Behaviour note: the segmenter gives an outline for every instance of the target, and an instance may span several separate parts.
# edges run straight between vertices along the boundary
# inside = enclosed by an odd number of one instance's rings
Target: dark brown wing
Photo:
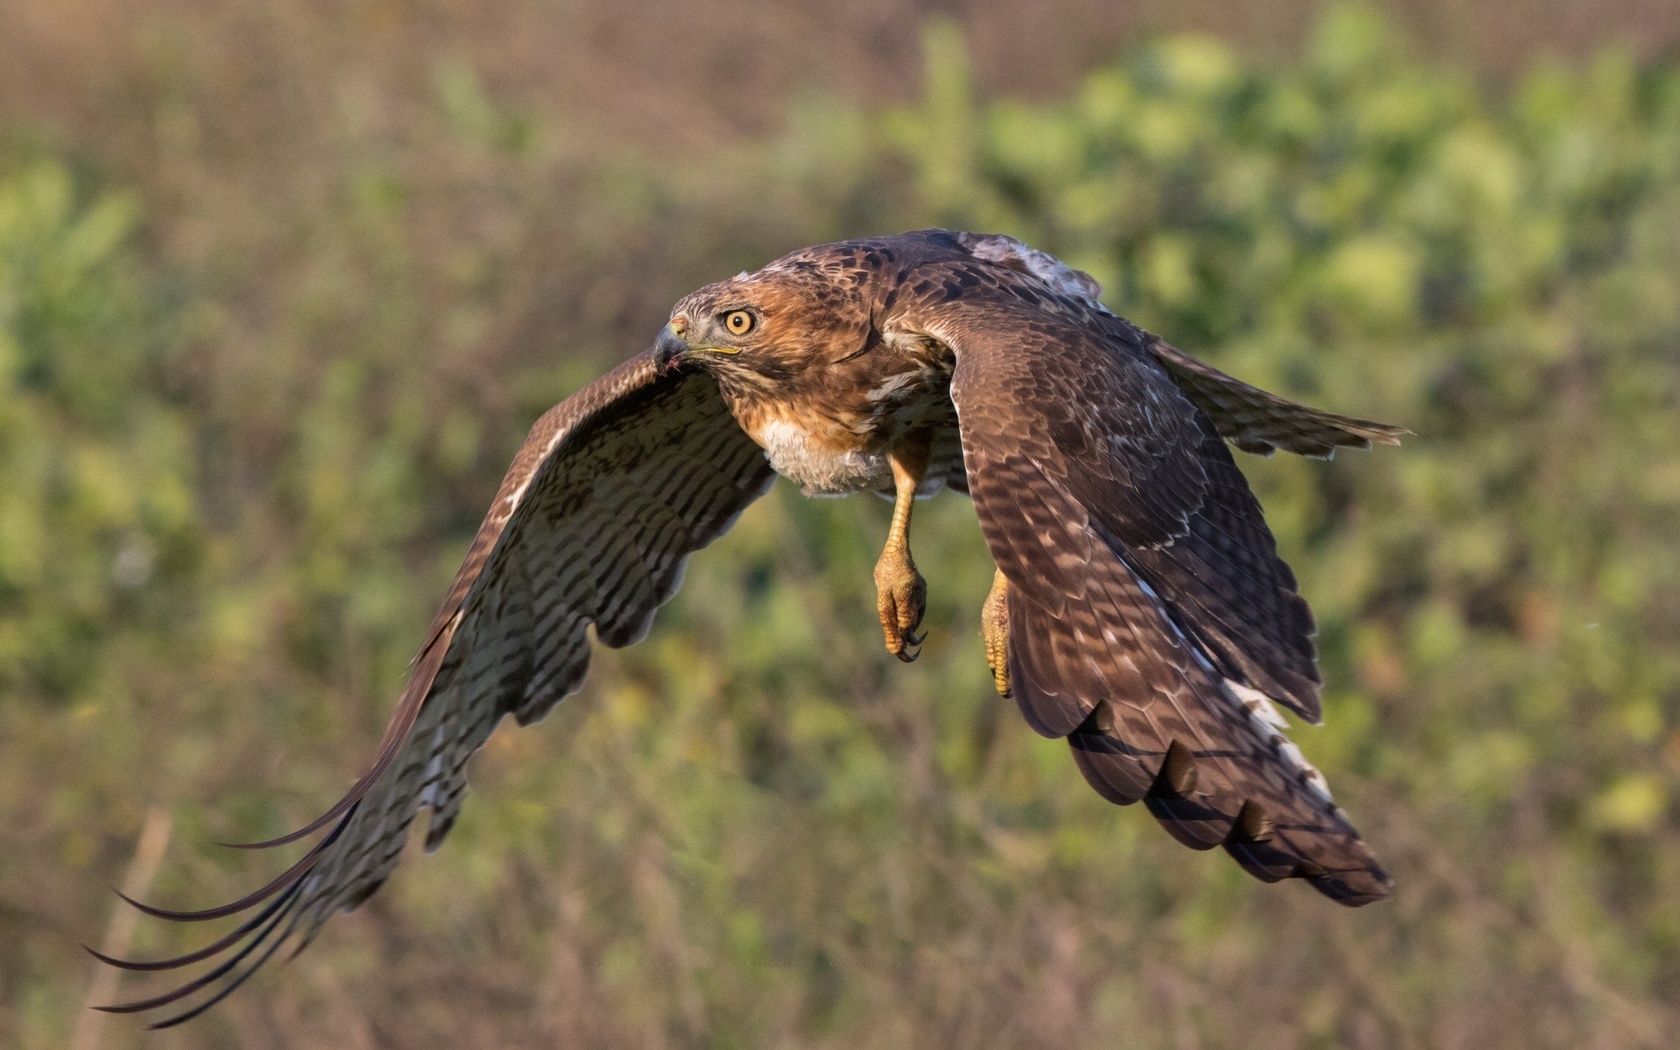
[[[1245,383],[1191,357],[1157,337],[1141,334],[1149,349],[1177,383],[1217,427],[1219,435],[1244,451],[1268,456],[1279,449],[1307,456],[1329,458],[1338,447],[1369,449],[1373,442],[1396,445],[1409,429],[1338,415],[1301,405]]]
[[[949,344],[958,359],[951,392],[960,418],[968,485],[992,555],[1009,582],[1009,650],[1013,691],[1027,720],[1043,735],[1068,737],[1081,770],[1097,790],[1118,804],[1143,800],[1176,838],[1199,849],[1222,845],[1252,873],[1269,881],[1299,875],[1339,902],[1360,904],[1386,896],[1390,881],[1329,796],[1321,777],[1286,739],[1268,696],[1316,716],[1317,688],[1310,614],[1218,432],[1143,346],[1116,338],[1119,329],[1075,299],[1033,287],[1024,298],[1010,276],[980,262],[931,263],[954,272],[927,280],[941,300],[904,303],[893,324]]]
[[[582,683],[589,661],[588,625],[606,646],[626,646],[644,635],[657,608],[677,590],[686,556],[719,537],[775,477],[760,448],[740,429],[709,375],[663,371],[644,352],[545,413],[518,452],[415,661],[412,676],[383,739],[376,762],[343,799],[307,828],[260,846],[277,845],[331,827],[308,855],[271,884],[233,904],[200,912],[175,912],[138,905],[149,914],[184,921],[219,918],[262,908],[229,936],[183,958],[140,964],[105,958],[126,969],[170,969],[198,962],[213,963],[205,974],[168,994],[108,1009],[126,1013],[160,1008],[202,991],[208,998],[156,1027],[177,1023],[207,1008],[241,982],[289,938],[304,946],[335,911],[352,909],[376,890],[395,867],[411,822],[423,808],[431,811],[426,848],[435,848],[460,811],[467,761],[509,713],[522,725],[539,718]]]

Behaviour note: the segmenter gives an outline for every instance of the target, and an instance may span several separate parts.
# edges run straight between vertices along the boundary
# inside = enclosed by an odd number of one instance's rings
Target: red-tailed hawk
[[[106,1009],[137,1013],[205,996],[159,1027],[188,1019],[226,995],[289,939],[306,945],[334,912],[355,908],[391,874],[415,816],[429,809],[428,850],[446,834],[463,800],[466,762],[506,714],[529,724],[581,685],[591,656],[587,628],[614,648],[637,641],[677,586],[686,556],[718,538],[779,473],[814,494],[876,490],[896,499],[891,529],[875,575],[887,649],[912,660],[927,592],[908,547],[912,500],[948,487],[970,495],[998,572],[982,611],[984,645],[1000,693],[1013,697],[1034,731],[1069,741],[1077,766],[1097,792],[1120,805],[1141,800],[1176,839],[1198,850],[1219,846],[1263,881],[1300,877],[1334,900],[1354,906],[1385,897],[1392,883],[1330,796],[1323,778],[1285,737],[1275,702],[1316,723],[1321,715],[1312,617],[1227,446],[1319,456],[1396,439],[1404,430],[1297,406],[1204,366],[1103,308],[1093,279],[1008,237],[934,230],[805,249],[681,299],[655,345],[545,413],[519,451],[425,640],[372,767],[320,819],[266,847],[324,833],[307,855],[264,888],[226,906],[188,913],[135,905],[163,919],[196,920],[254,913],[233,932],[186,956],[146,964],[100,957],[129,970],[164,970],[205,962],[207,972],[168,994]]]

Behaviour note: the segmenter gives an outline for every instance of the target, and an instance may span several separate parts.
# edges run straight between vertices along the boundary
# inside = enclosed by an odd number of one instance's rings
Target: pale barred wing
[[[429,808],[428,849],[435,846],[454,821],[464,796],[466,763],[506,714],[527,725],[581,685],[590,660],[589,626],[606,646],[625,646],[643,637],[657,608],[676,592],[687,556],[722,535],[775,477],[761,450],[737,425],[711,376],[662,370],[644,352],[544,414],[520,448],[428,634],[373,767],[336,806],[303,830],[261,846],[277,845],[331,827],[308,855],[264,889],[222,908],[180,913],[141,906],[150,914],[181,920],[218,918],[262,908],[236,930],[196,953],[151,964],[106,959],[127,969],[171,969],[203,961],[208,972],[170,993],[114,1008],[122,1013],[156,1009],[202,992],[206,1000],[159,1025],[175,1024],[205,1009],[242,981],[288,939],[304,946],[334,912],[353,908],[377,889],[396,865],[414,817]]]
[[[1340,447],[1369,449],[1373,443],[1396,444],[1411,431],[1402,428],[1322,411],[1287,400],[1229,376],[1111,314],[1100,300],[1101,286],[1094,278],[1050,255],[1005,235],[960,233],[954,237],[976,257],[1032,276],[1055,292],[1081,302],[1142,343],[1162,362],[1174,381],[1215,425],[1220,436],[1244,451],[1268,456],[1279,449],[1311,457],[1328,458]]]
[[[985,538],[1008,583],[1011,687],[1026,719],[1042,734],[1068,738],[1081,771],[1098,791],[1117,804],[1142,800],[1175,838],[1197,849],[1223,845],[1250,873],[1269,881],[1297,875],[1343,904],[1361,904],[1387,896],[1390,880],[1329,795],[1323,779],[1288,741],[1267,696],[1317,711],[1311,618],[1228,451],[1207,421],[1142,347],[1114,341],[1112,331],[1065,297],[1030,303],[983,278],[933,282],[946,291],[904,308],[899,324],[950,344],[958,360],[951,393],[959,414],[969,486]]]

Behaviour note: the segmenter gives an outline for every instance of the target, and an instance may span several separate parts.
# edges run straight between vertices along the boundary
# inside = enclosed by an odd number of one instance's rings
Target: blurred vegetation
[[[1242,459],[1320,621],[1327,724],[1296,735],[1400,881],[1394,901],[1349,913],[1299,885],[1264,886],[1090,793],[1060,743],[1037,739],[991,691],[975,628],[991,570],[965,502],[942,497],[917,516],[917,556],[933,590],[924,658],[906,669],[880,651],[870,574],[888,511],[874,500],[808,502],[782,489],[691,565],[687,585],[642,647],[600,657],[587,688],[539,728],[498,734],[474,766],[475,793],[449,840],[305,953],[192,1026],[150,1039],[109,1023],[105,1046],[590,1046],[1667,1047],[1680,1034],[1680,223],[1680,67],[1606,53],[1576,66],[1536,63],[1501,92],[1407,55],[1383,21],[1338,9],[1288,68],[1264,68],[1209,37],[1171,37],[1102,67],[1058,101],[977,98],[962,33],[931,24],[921,101],[889,110],[811,99],[780,132],[690,160],[595,146],[490,89],[471,60],[439,50],[410,110],[394,116],[347,88],[299,173],[216,174],[218,97],[160,47],[152,90],[138,96],[147,179],[115,178],[94,154],[19,122],[0,157],[0,1045],[63,1046],[86,993],[89,969],[75,942],[98,941],[148,806],[171,808],[177,830],[152,899],[206,904],[279,869],[206,843],[274,834],[315,814],[367,760],[414,646],[524,426],[545,406],[649,340],[677,294],[806,242],[935,224],[1010,232],[1098,275],[1114,308],[1242,378],[1314,404],[1411,426],[1406,447],[1322,462]],[[160,955],[206,936],[144,924],[134,953]]]

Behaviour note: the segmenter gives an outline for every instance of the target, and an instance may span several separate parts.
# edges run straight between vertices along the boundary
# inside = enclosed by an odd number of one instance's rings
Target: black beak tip
[[[675,334],[670,328],[666,328],[660,334],[655,342],[653,351],[655,364],[662,369],[673,367],[680,361],[689,348],[688,344]]]

